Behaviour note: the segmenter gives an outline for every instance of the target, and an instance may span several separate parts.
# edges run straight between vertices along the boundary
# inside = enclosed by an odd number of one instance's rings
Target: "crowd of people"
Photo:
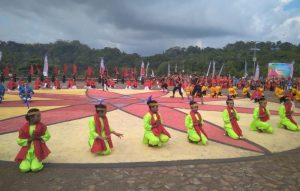
[[[0,85],[0,96],[4,99],[5,91],[10,92],[20,89],[26,83],[35,90],[42,89],[78,89],[77,83],[85,85],[78,87],[80,88],[101,88],[105,91],[109,88],[115,88],[118,84],[118,88],[133,89],[142,89],[147,90],[156,89],[161,89],[161,91],[167,92],[172,91],[172,99],[175,95],[176,90],[183,100],[184,94],[192,100],[196,97],[210,96],[216,98],[224,94],[233,97],[241,96],[250,98],[252,100],[257,100],[264,95],[264,91],[273,91],[276,98],[279,99],[285,95],[289,95],[293,100],[300,101],[300,78],[288,79],[280,78],[255,80],[250,78],[238,78],[227,76],[216,76],[212,77],[208,76],[201,76],[194,74],[189,75],[177,74],[173,74],[175,75],[154,77],[147,78],[143,77],[141,79],[131,78],[114,79],[108,76],[101,76],[97,79],[93,78],[78,79],[73,75],[69,79],[62,75],[62,82],[55,76],[50,78],[42,76],[36,78],[34,82],[31,82],[31,77],[26,80],[21,77],[19,78],[15,75],[8,80],[5,87],[4,78],[1,78]]]
[[[273,91],[275,96],[279,99],[285,95],[289,95],[293,100],[300,101],[300,78],[292,79],[275,79],[256,80],[245,78],[238,78],[227,76],[218,76],[210,77],[193,74],[189,75],[175,74],[173,75],[147,78],[143,77],[141,79],[131,78],[114,79],[108,76],[102,76],[97,79],[93,78],[87,78],[79,80],[74,76],[67,79],[64,75],[61,82],[57,77],[53,77],[50,79],[47,77],[37,77],[32,84],[34,90],[43,89],[78,89],[77,81],[84,81],[84,85],[79,88],[101,88],[106,91],[110,88],[115,88],[118,84],[118,88],[133,89],[143,89],[145,90],[158,89],[165,92],[173,91],[171,96],[173,99],[177,90],[182,99],[186,96],[188,98],[192,100],[196,97],[210,96],[216,98],[224,94],[233,97],[241,96],[250,98],[252,100],[257,100],[264,95],[264,91]],[[6,84],[6,89],[4,86],[4,82],[1,83],[0,88],[0,96],[4,97],[5,89],[9,92],[20,89],[20,87],[26,82],[30,84],[29,80],[25,81],[23,77],[18,79],[15,77],[9,80]]]

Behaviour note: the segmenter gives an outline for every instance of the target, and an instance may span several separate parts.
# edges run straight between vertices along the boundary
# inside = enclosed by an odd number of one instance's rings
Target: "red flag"
[[[56,64],[53,69],[53,73],[55,77],[56,76],[58,75],[58,68]]]
[[[39,65],[35,65],[36,69],[38,73],[39,76],[41,74],[41,70]]]
[[[73,75],[76,74],[77,74],[77,66],[78,65],[74,64],[72,66],[72,71]]]
[[[10,64],[9,65],[9,70],[7,70],[11,72],[9,73],[15,74],[15,70],[13,66]]]
[[[89,65],[86,71],[86,76],[88,77],[92,77],[93,73],[93,71],[91,67]]]
[[[9,72],[9,68],[7,64],[3,71],[4,76],[7,77],[8,77]]]
[[[63,72],[65,76],[66,75],[68,68],[67,64],[64,64],[63,68]]]
[[[115,75],[119,75],[119,72],[117,67],[115,67],[114,72],[115,70]]]
[[[108,68],[106,67],[104,71],[104,75],[107,76],[108,76]]]
[[[123,76],[126,77],[128,77],[128,69],[126,67],[123,72]]]
[[[30,65],[29,73],[32,77],[34,73],[34,69],[32,65]]]
[[[130,78],[134,78],[134,69],[132,68],[130,68]]]

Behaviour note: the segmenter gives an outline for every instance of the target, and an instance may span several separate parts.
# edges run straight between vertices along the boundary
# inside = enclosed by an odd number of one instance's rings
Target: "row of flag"
[[[42,72],[44,76],[48,76],[49,70],[48,59],[47,54],[44,59],[43,71],[41,71],[41,69],[39,65],[30,65],[30,67],[27,74],[34,75],[35,70],[39,76]],[[124,68],[123,71],[123,76],[133,78],[138,75],[135,68]],[[108,74],[108,69],[104,64],[104,60],[102,57],[100,63],[100,68],[99,73],[101,77],[109,75]],[[149,68],[149,61],[148,63],[145,70],[145,66],[143,61],[142,61],[140,73],[140,78],[147,76],[148,66]],[[92,77],[94,72],[94,69],[90,66],[88,66],[86,70],[86,76],[88,77]],[[4,77],[8,77],[10,71],[12,71],[12,67],[11,70],[8,65],[6,65],[3,71]],[[53,68],[52,75],[57,76],[60,72],[60,71],[57,65],[56,64]],[[73,76],[74,75],[76,75],[78,71],[78,68],[76,64],[72,64],[72,68],[71,68]],[[63,74],[66,75],[68,71],[68,65],[64,63],[63,68]],[[120,74],[118,68],[116,67],[115,66],[114,71],[115,75],[117,76]],[[0,61],[1,63],[2,54],[0,50]],[[152,69],[152,73],[151,76],[154,76],[154,73]]]
[[[254,80],[259,80],[260,71],[259,68],[259,63],[255,63],[254,61]],[[212,76],[215,76],[215,69],[216,71],[215,65],[216,65],[215,61],[211,62],[210,61],[206,75],[207,76],[209,76],[211,66],[212,64]],[[244,66],[244,77],[247,77],[248,76],[247,67],[247,61],[245,61]],[[224,64],[225,63],[223,63],[219,71],[218,76],[220,76],[223,70]]]
[[[101,77],[108,75],[108,69],[104,64],[104,60],[102,56],[100,63],[100,69],[99,73]],[[143,61],[142,60],[140,74],[140,78],[147,76],[148,72],[149,62],[148,62],[145,70],[145,65]],[[125,77],[129,77],[133,78],[136,74],[135,69],[131,68],[130,69],[130,73],[129,73],[127,68],[126,67],[123,71],[123,76]],[[43,74],[44,76],[48,76],[48,59],[47,54],[44,59]],[[209,63],[208,72],[207,70],[206,76],[208,76],[210,72],[211,64],[212,66],[212,76],[215,76],[215,65],[216,65],[215,61]],[[31,75],[35,74],[34,73],[34,66],[35,66],[36,69],[38,74],[40,74],[41,70],[39,66],[35,65],[31,65],[29,71],[27,72]],[[256,67],[254,62],[254,64],[254,79],[258,80],[259,78],[259,65],[257,62]],[[87,70],[86,71],[86,75],[87,77],[91,77],[93,75],[94,71],[92,67],[88,66]],[[72,75],[76,75],[78,71],[77,65],[73,63],[72,68]],[[8,77],[9,72],[9,68],[7,64],[3,71],[4,76]],[[53,68],[53,75],[58,75],[59,71],[58,67],[56,64]],[[63,71],[64,75],[66,75],[68,70],[68,65],[64,63],[63,67]],[[247,63],[245,60],[245,72],[244,77],[248,77],[247,68]],[[117,67],[114,67],[114,72],[116,76],[120,74]],[[223,63],[219,72],[218,76],[220,76],[223,70],[224,64],[225,63]],[[168,77],[170,74],[170,64],[168,64]],[[0,63],[2,58],[2,53],[0,50]],[[154,72],[152,69],[152,72],[151,76],[154,77]],[[175,67],[175,72],[177,72],[177,63]]]

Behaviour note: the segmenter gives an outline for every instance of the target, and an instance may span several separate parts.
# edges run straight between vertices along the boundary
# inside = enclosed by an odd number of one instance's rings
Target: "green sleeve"
[[[188,130],[193,130],[194,128],[191,116],[189,113],[187,116],[186,114],[185,121],[185,126],[187,129]]]
[[[89,132],[90,138],[95,139],[97,136],[98,138],[98,133],[96,131],[94,119],[92,116],[89,121]]]
[[[281,105],[279,108],[279,115],[281,119],[284,119],[286,117],[286,113],[284,105]]]
[[[254,110],[253,115],[253,119],[258,120],[259,118],[259,107],[256,107]]]
[[[146,131],[151,131],[152,128],[151,123],[151,115],[148,113],[143,117],[144,127]]]
[[[17,140],[17,144],[20,146],[26,146],[28,143],[28,139],[22,139],[18,138]]]
[[[229,115],[227,110],[226,108],[223,112],[223,119],[224,123],[230,123],[230,120]]]
[[[49,131],[47,129],[45,133],[41,138],[43,139],[44,143],[45,142],[49,140],[51,136],[50,135]]]

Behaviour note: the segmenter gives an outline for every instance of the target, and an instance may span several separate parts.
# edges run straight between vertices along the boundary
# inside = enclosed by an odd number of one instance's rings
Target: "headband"
[[[152,107],[153,106],[158,106],[158,104],[156,103],[151,103],[148,105]]]
[[[35,115],[41,112],[39,111],[34,111],[36,112],[31,112],[27,113],[27,116],[30,116]]]
[[[108,109],[105,108],[96,108],[96,111],[104,111]]]

